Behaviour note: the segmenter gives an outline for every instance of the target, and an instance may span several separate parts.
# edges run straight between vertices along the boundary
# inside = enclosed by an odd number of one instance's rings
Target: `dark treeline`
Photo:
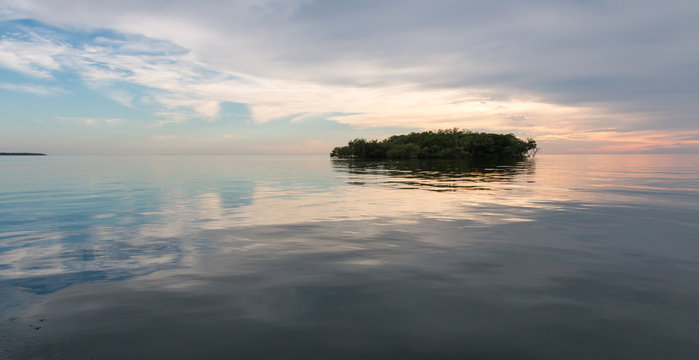
[[[506,160],[520,160],[535,153],[537,149],[536,141],[532,139],[525,141],[519,139],[512,134],[480,133],[455,129],[449,130],[429,131],[419,133],[415,132],[404,135],[395,135],[382,141],[373,140],[357,139],[350,141],[347,146],[333,148],[330,156],[340,158],[381,159],[457,159],[497,161]]]
[[[20,152],[0,152],[0,156],[44,156],[47,154],[40,153]]]

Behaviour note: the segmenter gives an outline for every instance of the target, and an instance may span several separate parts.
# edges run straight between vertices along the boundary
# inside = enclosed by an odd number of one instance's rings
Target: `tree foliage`
[[[392,136],[382,141],[373,140],[369,141],[360,138],[349,141],[348,145],[334,148],[331,153],[331,157],[346,158],[375,159],[462,159],[485,160],[518,160],[534,154],[538,148],[535,139],[520,140],[512,134],[480,133],[456,129],[421,132],[414,132],[409,134]]]

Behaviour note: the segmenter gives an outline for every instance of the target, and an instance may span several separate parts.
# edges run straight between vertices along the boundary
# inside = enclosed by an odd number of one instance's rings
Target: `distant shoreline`
[[[19,152],[0,152],[0,156],[46,156],[46,154],[42,153]]]

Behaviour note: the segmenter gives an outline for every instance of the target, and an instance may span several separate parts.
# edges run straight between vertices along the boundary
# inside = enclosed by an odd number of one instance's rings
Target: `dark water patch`
[[[345,228],[369,229],[373,222],[297,224],[293,226],[266,226],[207,233],[208,237],[243,236],[264,245],[241,253],[205,255],[198,266],[159,273],[122,282],[79,286],[49,296],[43,311],[60,324],[61,330],[35,342],[32,350],[25,349],[27,357],[55,352],[65,357],[93,356],[109,358],[136,356],[155,358],[180,357],[193,358],[199,355],[189,348],[206,347],[205,356],[219,358],[230,356],[328,358],[404,356],[418,358],[559,358],[584,359],[592,357],[627,359],[655,358],[663,354],[682,359],[699,352],[699,342],[691,335],[699,331],[696,319],[699,288],[694,280],[697,273],[663,260],[651,268],[642,257],[618,256],[628,247],[653,259],[653,249],[615,243],[589,242],[561,229],[538,234],[554,218],[563,223],[596,213],[540,213],[537,221],[506,224],[463,231],[452,221],[424,221],[376,232],[328,236]],[[625,229],[611,219],[597,224],[603,228]],[[116,344],[130,343],[127,349]]]

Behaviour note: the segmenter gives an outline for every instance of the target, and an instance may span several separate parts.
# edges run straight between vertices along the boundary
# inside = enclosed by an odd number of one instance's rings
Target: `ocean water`
[[[189,358],[350,359],[695,359],[699,358],[699,155],[549,155],[506,166],[473,167],[457,162],[360,162],[313,157],[0,157],[0,359],[185,359]]]

